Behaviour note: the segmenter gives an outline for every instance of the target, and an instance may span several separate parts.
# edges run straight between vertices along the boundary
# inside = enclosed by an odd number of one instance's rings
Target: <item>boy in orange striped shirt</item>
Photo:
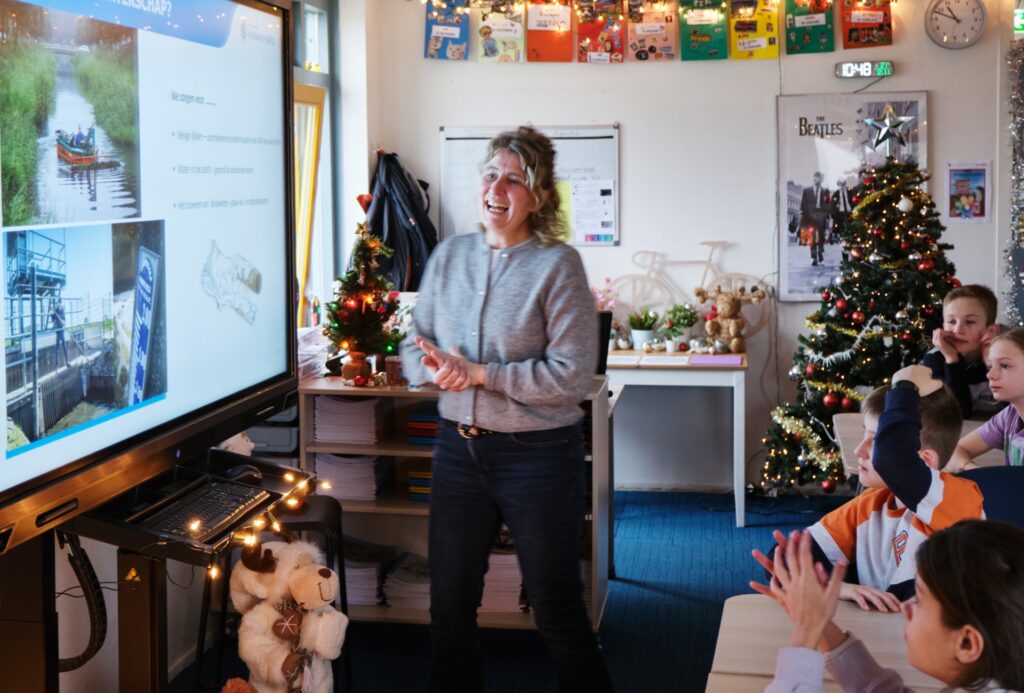
[[[876,388],[863,402],[865,436],[857,448],[860,481],[866,490],[810,527],[816,559],[833,566],[842,557],[850,563],[846,581],[860,584],[844,584],[839,597],[858,602],[864,610],[873,606],[882,611],[899,611],[899,602],[914,596],[917,549],[932,533],[966,519],[983,518],[982,494],[974,482],[941,471],[949,460],[959,438],[962,422],[959,405],[948,389],[923,365],[910,365],[893,374],[891,387]]]

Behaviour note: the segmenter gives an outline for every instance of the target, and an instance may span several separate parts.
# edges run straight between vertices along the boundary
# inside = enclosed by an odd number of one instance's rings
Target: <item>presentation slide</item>
[[[288,371],[288,294],[283,30],[280,16],[272,7],[215,0],[127,0],[0,2],[0,225],[5,246],[3,323],[7,444],[0,458],[1,492]]]

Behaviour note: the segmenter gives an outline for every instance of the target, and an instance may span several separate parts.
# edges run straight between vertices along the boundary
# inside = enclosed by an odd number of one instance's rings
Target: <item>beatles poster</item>
[[[680,11],[681,51],[683,61],[727,59],[728,55],[728,30],[727,13],[723,10],[721,0],[680,0]]]
[[[833,52],[834,48],[834,16],[832,0],[786,0],[786,54]]]
[[[883,165],[889,153],[899,161],[915,160],[922,169],[927,166],[927,92],[867,93],[778,97],[779,233],[780,301],[820,301],[820,291],[838,275],[842,254],[841,237],[853,208],[859,201],[859,170]]]

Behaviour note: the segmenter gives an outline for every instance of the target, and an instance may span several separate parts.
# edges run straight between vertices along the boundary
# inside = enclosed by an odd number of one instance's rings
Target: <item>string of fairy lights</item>
[[[246,550],[254,551],[259,549],[261,532],[269,531],[287,540],[291,540],[292,536],[283,525],[281,518],[285,513],[299,510],[316,488],[326,491],[332,488],[331,484],[326,480],[318,482],[315,474],[298,473],[289,471],[284,473],[283,480],[291,485],[288,491],[252,519],[251,523],[242,526],[231,531],[227,539],[228,550],[238,544]],[[217,579],[220,573],[216,555],[212,555],[206,569],[211,579]],[[199,536],[203,529],[202,521],[198,518],[193,518],[187,525],[189,531],[195,536]]]

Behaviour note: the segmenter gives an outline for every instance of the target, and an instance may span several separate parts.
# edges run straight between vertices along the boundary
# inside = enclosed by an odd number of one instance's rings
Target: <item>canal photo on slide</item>
[[[3,227],[111,220],[140,216],[139,157],[138,73],[135,31],[80,15],[7,0],[0,0],[0,97],[0,173]]]
[[[163,222],[151,221],[71,227],[9,230],[4,232],[4,336],[6,360],[8,458],[163,398],[167,390],[167,349]]]

